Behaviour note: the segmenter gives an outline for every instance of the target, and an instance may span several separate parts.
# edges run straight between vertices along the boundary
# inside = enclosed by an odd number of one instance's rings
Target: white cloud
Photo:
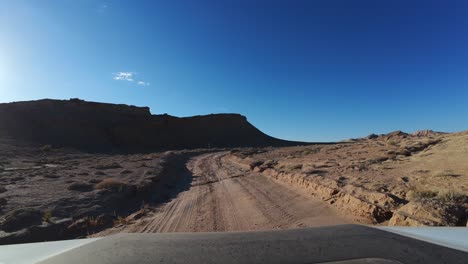
[[[113,73],[113,79],[119,81],[125,81],[132,82],[136,82],[137,85],[142,86],[149,86],[150,84],[151,83],[142,80],[138,80],[138,78],[135,78],[137,74],[136,72],[116,72],[118,73]]]
[[[116,80],[120,80],[133,82],[134,81],[134,77],[135,73],[131,72],[120,72],[116,73],[113,73],[113,79]]]
[[[139,81],[138,80],[137,84],[143,86],[148,86],[151,84],[149,82]]]

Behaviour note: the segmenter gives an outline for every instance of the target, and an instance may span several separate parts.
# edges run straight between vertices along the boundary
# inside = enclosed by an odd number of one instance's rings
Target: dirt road
[[[350,222],[337,214],[335,210],[322,201],[318,200],[300,190],[276,182],[260,174],[247,171],[226,159],[227,151],[196,156],[185,163],[189,171],[187,177],[191,177],[191,187],[181,192],[173,199],[167,203],[159,206],[156,211],[147,216],[121,228],[118,232],[192,232],[215,231],[236,231],[280,229],[341,224]]]

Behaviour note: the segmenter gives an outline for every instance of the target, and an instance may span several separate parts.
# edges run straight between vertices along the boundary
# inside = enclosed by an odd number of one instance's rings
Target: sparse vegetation
[[[50,223],[52,218],[52,211],[48,210],[50,211],[45,211],[43,214],[42,218],[43,222],[47,222]]]
[[[408,149],[404,148],[402,148],[398,149],[395,153],[397,155],[410,156],[411,154],[411,153]]]
[[[130,220],[124,217],[118,216],[116,220],[114,220],[114,226],[127,225],[131,222]]]
[[[412,188],[411,198],[415,200],[420,200],[418,201],[425,200],[438,201],[444,203],[464,202],[468,202],[468,196],[462,193],[452,190],[437,191],[433,190],[423,189]]]
[[[302,164],[290,164],[286,166],[286,168],[288,171],[292,171],[301,170],[303,166]]]
[[[445,203],[462,202],[467,202],[468,200],[468,196],[462,193],[451,190],[447,190],[449,191],[440,192],[438,193],[438,197],[441,201]]]
[[[251,163],[250,162],[249,166],[251,169],[255,169],[254,168],[262,165],[263,163],[263,161],[255,161]]]
[[[438,192],[431,190],[427,190],[415,189],[411,194],[411,198],[415,200],[431,199],[436,197],[438,194]]]
[[[48,152],[52,150],[52,146],[50,145],[45,145],[41,146],[40,150],[43,152]]]
[[[103,222],[102,218],[94,217],[88,217],[87,220],[88,225],[93,228],[101,226],[103,223]]]
[[[443,178],[450,177],[458,177],[459,175],[450,170],[444,170],[440,171],[436,171],[434,174],[435,177],[445,177]]]
[[[118,179],[112,178],[107,178],[95,185],[96,190],[97,189],[101,189],[114,190],[121,192],[127,185],[126,183]]]

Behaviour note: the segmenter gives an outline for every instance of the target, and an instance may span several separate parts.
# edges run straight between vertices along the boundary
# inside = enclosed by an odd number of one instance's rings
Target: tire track
[[[173,199],[166,204],[158,206],[156,212],[134,223],[128,230],[140,232],[181,232],[262,230],[276,228],[286,228],[329,224],[346,223],[324,205],[324,202],[315,200],[311,197],[273,181],[260,174],[246,171],[225,158],[230,152],[218,152],[197,156],[188,161],[184,166],[191,172],[191,184],[189,189],[181,192]]]

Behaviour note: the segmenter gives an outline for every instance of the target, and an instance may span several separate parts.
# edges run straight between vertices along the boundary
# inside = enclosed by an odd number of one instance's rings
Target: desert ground
[[[398,131],[384,135],[373,135],[332,144],[313,144],[304,146],[220,149],[177,150],[152,153],[91,153],[70,149],[5,140],[0,141],[0,243],[4,244],[107,235],[120,232],[189,232],[267,230],[355,223],[375,225],[432,226],[467,226],[468,209],[468,132],[447,134],[423,131],[411,135]]]

